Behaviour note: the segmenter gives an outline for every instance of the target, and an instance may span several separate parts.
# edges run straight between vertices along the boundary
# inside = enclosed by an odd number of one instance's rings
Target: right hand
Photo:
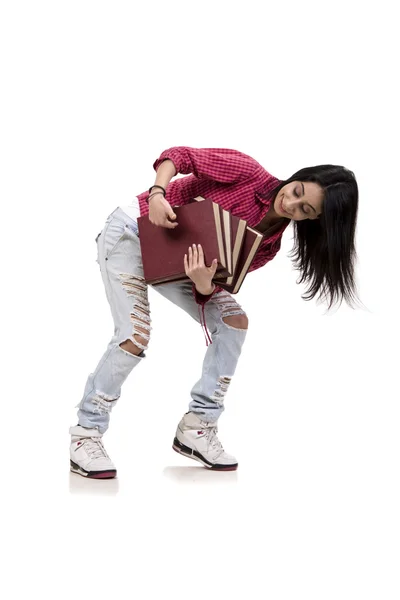
[[[176,219],[176,215],[168,201],[164,198],[161,193],[154,196],[150,199],[149,206],[149,221],[157,226],[161,226],[166,228],[175,229],[178,225],[178,223],[170,222]]]

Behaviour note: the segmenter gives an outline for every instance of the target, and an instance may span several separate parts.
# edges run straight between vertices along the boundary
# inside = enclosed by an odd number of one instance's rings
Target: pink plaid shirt
[[[234,215],[246,220],[249,226],[254,227],[264,218],[271,205],[271,199],[267,200],[263,196],[267,196],[281,181],[270,174],[253,158],[236,150],[219,148],[207,148],[173,147],[163,152],[153,165],[156,171],[163,160],[170,159],[174,163],[177,173],[189,175],[170,182],[167,188],[166,199],[172,206],[182,206],[198,195],[209,198]],[[290,221],[285,221],[280,229],[271,236],[265,236],[255,256],[249,272],[258,269],[273,259],[280,249],[282,235]],[[217,286],[211,296],[201,296],[193,286],[193,292],[197,303],[202,306],[205,332],[204,304],[216,293],[223,289]],[[149,214],[149,206],[145,200],[149,195],[147,191],[138,195],[141,216]]]

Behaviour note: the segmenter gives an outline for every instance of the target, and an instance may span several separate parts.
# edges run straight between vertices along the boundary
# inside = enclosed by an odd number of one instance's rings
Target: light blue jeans
[[[118,207],[107,219],[103,229],[96,239],[98,250],[98,261],[114,323],[114,334],[94,372],[89,375],[78,411],[79,425],[86,427],[97,427],[102,434],[108,429],[111,411],[121,395],[121,387],[130,373],[146,356],[144,352],[150,337],[151,323],[148,296],[148,287],[144,280],[141,252],[137,223]],[[224,317],[246,314],[228,292],[222,291],[214,295],[205,305],[205,314],[207,326],[211,334],[212,343],[207,347],[200,380],[192,388],[189,410],[198,414],[205,421],[215,422],[224,410],[224,399],[235,370],[248,329],[233,328],[224,321]],[[188,313],[194,319],[200,323],[199,306],[193,297],[191,281],[154,285],[155,290]],[[142,351],[138,356],[119,347],[126,340],[130,340]],[[134,334],[146,339],[146,344],[138,342]]]

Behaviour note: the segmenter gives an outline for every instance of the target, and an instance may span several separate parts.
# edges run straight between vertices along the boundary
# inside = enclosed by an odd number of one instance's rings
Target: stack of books
[[[212,282],[233,294],[238,293],[263,238],[263,234],[248,226],[246,221],[235,216],[209,199],[198,197],[184,206],[173,207],[178,225],[175,229],[170,229],[152,224],[147,216],[138,218],[139,239],[141,247],[145,283],[156,285],[179,281],[190,281],[185,272],[183,255],[188,254],[188,248],[194,244],[200,244],[203,250],[205,264],[209,267],[215,257],[219,263]]]

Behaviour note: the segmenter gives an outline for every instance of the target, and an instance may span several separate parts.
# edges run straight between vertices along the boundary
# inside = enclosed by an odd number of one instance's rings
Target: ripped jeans
[[[111,411],[121,395],[121,387],[133,368],[146,358],[145,351],[150,338],[151,324],[147,285],[144,280],[143,268],[137,223],[118,207],[108,218],[104,228],[97,238],[98,261],[114,323],[114,334],[96,368],[88,377],[78,412],[79,425],[90,428],[95,427],[103,434],[108,428]],[[224,410],[224,399],[236,367],[248,329],[236,329],[223,321],[224,317],[245,314],[239,305],[228,292],[223,291],[215,294],[205,305],[205,315],[212,342],[206,350],[201,376],[192,389],[189,410],[198,414],[204,421],[215,422]],[[153,286],[156,291],[184,310],[200,324],[199,307],[192,294],[192,281],[187,281]],[[141,352],[137,355],[128,352],[119,345],[130,339]],[[136,340],[139,336],[146,344]]]

